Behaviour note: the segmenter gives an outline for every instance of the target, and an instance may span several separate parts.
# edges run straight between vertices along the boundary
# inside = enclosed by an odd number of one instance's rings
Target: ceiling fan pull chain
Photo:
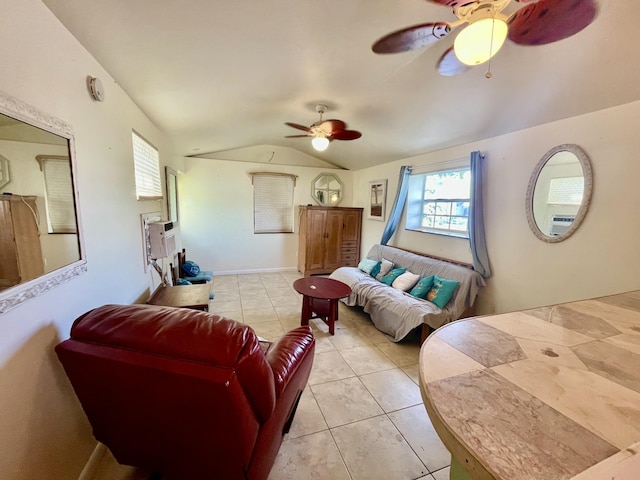
[[[492,76],[491,68],[491,64],[493,53],[493,42],[495,26],[495,11],[493,11],[492,16],[492,25],[490,41],[489,52],[488,69],[486,73],[485,74],[485,78],[490,79]]]

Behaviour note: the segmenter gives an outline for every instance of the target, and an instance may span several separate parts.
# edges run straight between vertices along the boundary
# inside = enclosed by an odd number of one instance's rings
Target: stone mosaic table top
[[[419,366],[421,390],[426,409],[440,437],[456,459],[475,479],[524,480],[640,480],[640,291],[524,311],[462,320],[446,325],[429,336],[422,347]]]

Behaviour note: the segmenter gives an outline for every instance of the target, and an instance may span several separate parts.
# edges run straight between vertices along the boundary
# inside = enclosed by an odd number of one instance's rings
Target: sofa
[[[460,318],[473,315],[475,300],[481,287],[485,286],[485,279],[469,265],[443,259],[426,256],[393,247],[376,244],[370,250],[358,267],[339,267],[329,277],[347,284],[352,289],[352,293],[341,301],[350,306],[361,306],[378,329],[391,336],[393,341],[398,342],[417,327],[422,327],[422,341],[433,330],[447,323]],[[411,294],[412,288],[394,288],[395,281],[390,286],[380,281],[383,276],[374,277],[362,266],[366,259],[372,260],[371,264],[384,261],[392,264],[391,270],[404,269],[413,275],[412,279],[425,280],[432,276],[451,281],[453,291],[449,300],[440,307],[425,298],[420,298]]]
[[[163,477],[185,480],[223,479],[266,479],[294,415],[298,400],[307,382],[313,362],[315,340],[309,327],[296,328],[272,343],[261,342],[250,327],[220,316],[194,310],[146,305],[107,305],[94,309],[77,319],[71,328],[71,337],[56,346],[56,353],[91,424],[95,438],[107,446],[119,463],[138,467]]]

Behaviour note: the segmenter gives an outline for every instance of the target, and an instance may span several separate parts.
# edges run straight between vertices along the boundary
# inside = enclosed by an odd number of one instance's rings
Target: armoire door
[[[321,210],[309,209],[307,212],[307,251],[306,270],[315,270],[324,268],[325,256],[325,226],[327,215],[327,210]]]
[[[343,226],[343,212],[339,210],[333,210],[329,209],[327,213],[325,228],[325,242],[324,247],[325,251],[324,262],[324,268],[328,270],[334,270],[342,265],[341,250]]]

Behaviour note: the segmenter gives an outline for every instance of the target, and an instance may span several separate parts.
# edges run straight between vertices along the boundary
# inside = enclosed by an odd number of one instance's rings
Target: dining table
[[[640,290],[623,293],[514,312],[463,319],[445,325],[431,334],[421,346],[419,365],[419,381],[425,407],[437,433],[452,455],[451,480],[640,480]]]

